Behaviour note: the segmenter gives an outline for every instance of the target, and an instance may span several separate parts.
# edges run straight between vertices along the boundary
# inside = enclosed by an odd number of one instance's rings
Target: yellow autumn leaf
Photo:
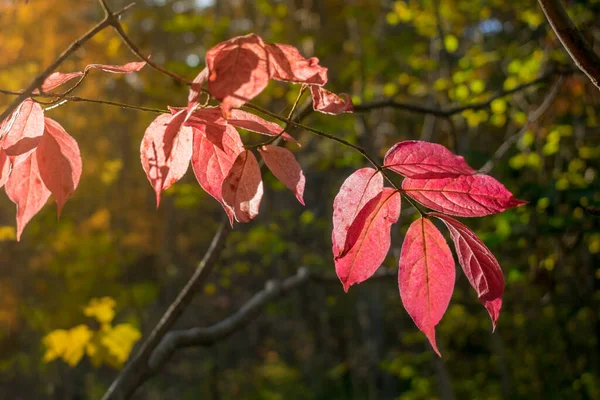
[[[92,338],[93,332],[85,325],[79,325],[68,330],[55,330],[44,337],[43,341],[46,346],[46,352],[44,356],[44,361],[49,362],[55,359],[60,358],[72,367],[78,364],[84,354],[86,347]]]
[[[84,310],[84,315],[95,318],[99,322],[102,324],[106,324],[110,323],[113,319],[115,315],[114,309],[116,305],[116,303],[114,299],[110,297],[104,297],[102,298],[95,298],[91,300]]]
[[[104,332],[104,334],[101,340],[102,345],[105,346],[111,355],[115,356],[119,363],[124,363],[127,359],[135,343],[140,339],[141,335],[139,331],[135,327],[130,324],[120,324]]]

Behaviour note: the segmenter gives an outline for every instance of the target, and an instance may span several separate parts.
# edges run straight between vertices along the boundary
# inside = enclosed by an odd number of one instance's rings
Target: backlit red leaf
[[[77,142],[69,135],[66,132],[60,124],[50,118],[46,118],[44,134],[34,154],[36,158],[40,171],[40,175],[45,185],[50,191],[56,199],[59,217],[64,204],[77,187],[82,173],[82,160]]]
[[[0,147],[0,187],[4,186],[4,185],[8,179],[9,176],[11,171],[11,163],[9,158],[4,151]]]
[[[419,179],[444,178],[462,175],[473,175],[475,172],[466,162],[463,157],[455,155],[449,150],[443,146],[438,144],[415,140],[411,141],[405,141],[397,143],[389,149],[384,158],[384,166],[408,178]]]
[[[42,92],[48,92],[72,80],[73,79],[81,77],[84,73],[80,71],[68,73],[55,72],[48,76],[42,85]],[[36,91],[33,93],[37,93],[37,89]]]
[[[318,58],[314,57],[307,59],[301,55],[297,48],[292,46],[281,44],[273,44],[267,43],[265,47],[268,53],[269,59],[269,66],[270,76],[277,80],[299,83],[323,85],[327,82],[327,68],[320,65]]]
[[[222,101],[222,107],[224,115],[229,116],[230,109],[239,107],[259,94],[267,85],[270,77],[267,66],[267,56],[263,40],[256,35],[251,34],[234,38],[216,45],[207,52],[206,61],[209,72],[208,83],[210,92],[213,96]]]
[[[303,195],[305,184],[305,178],[300,165],[296,160],[292,152],[284,148],[270,145],[260,147],[259,150],[267,166],[271,171],[286,187],[293,191],[299,202],[304,205]]]
[[[495,329],[502,304],[502,296],[504,292],[504,280],[501,268],[493,254],[477,236],[466,226],[460,222],[448,216],[436,213],[431,214],[443,221],[447,227],[454,243],[458,259],[468,280],[477,293],[479,299],[488,311],[492,320],[493,328]]]
[[[229,222],[233,222],[233,213],[231,209],[223,203],[222,188],[223,183],[238,155],[244,150],[242,141],[236,129],[232,125],[227,125],[225,133],[223,136],[222,147],[216,146],[212,141],[208,140],[203,132],[197,129],[194,130],[192,165],[195,176],[202,188],[209,194],[222,204],[231,221]]]
[[[401,197],[399,192],[390,188],[384,188],[381,192],[364,205],[352,223],[348,232],[345,248],[342,255],[335,258],[336,272],[346,292],[351,285],[362,282],[372,276],[383,262],[389,250],[391,237],[390,233],[391,225],[397,221],[400,215],[401,205]]]
[[[256,115],[239,109],[231,110],[231,115],[228,120],[228,123],[237,127],[269,136],[277,136],[281,134],[282,138],[286,140],[291,141],[299,145],[297,141],[287,133],[280,134],[284,129],[276,123],[268,121]]]
[[[248,222],[258,215],[260,203],[263,195],[263,184],[259,165],[253,153],[249,150],[245,150],[238,155],[231,169],[222,184],[222,194],[224,203],[232,209],[236,220],[239,222]]]
[[[192,128],[181,125],[186,115],[185,110],[180,110],[176,115],[163,114],[156,118],[147,129],[142,140],[140,151],[142,167],[146,173],[148,179],[155,191],[158,206],[160,202],[160,192],[168,188],[182,177],[188,168],[192,154],[192,143],[193,137]]]
[[[26,99],[19,107],[3,126],[3,134],[2,147],[5,151],[7,155],[14,157],[19,156],[13,163],[17,164],[35,150],[40,141],[44,131],[44,113],[40,105],[34,102],[30,99]]]
[[[340,256],[344,250],[347,234],[350,227],[359,212],[367,203],[381,192],[383,188],[383,178],[382,174],[371,168],[364,168],[356,171],[345,180],[334,200],[333,207],[333,228],[332,235],[333,253],[334,257]]]
[[[467,217],[476,217],[499,213],[507,209],[525,204],[527,203],[515,198],[504,186],[492,177],[485,175],[475,174],[477,175],[465,175],[451,178],[437,179],[411,179],[407,178],[402,182],[402,187],[410,197],[427,207],[446,214]]]
[[[203,84],[208,80],[208,69],[204,68],[195,78],[190,86],[188,98],[187,115],[186,119],[190,117],[191,114],[197,106],[200,96],[202,89]]]
[[[86,66],[85,70],[94,69],[99,69],[105,72],[116,73],[129,73],[136,72],[142,69],[146,64],[145,60],[138,62],[133,62],[127,63],[123,65],[113,65],[95,64],[91,64]]]
[[[223,149],[223,140],[227,125],[227,120],[222,115],[220,107],[207,107],[196,111],[192,114],[185,124],[201,131],[206,137],[210,141],[219,148]]]
[[[420,218],[411,224],[406,234],[400,255],[398,280],[401,299],[405,308],[417,326],[427,337],[436,353],[441,356],[436,344],[435,335],[435,327],[443,316],[448,306],[453,291],[455,280],[455,269],[452,254],[443,236],[430,220],[424,218]]]
[[[16,217],[17,223],[17,239],[19,241],[24,228],[32,218],[44,205],[50,196],[51,192],[44,184],[41,177],[36,155],[31,154],[20,163],[14,166],[11,174],[6,184],[6,192],[11,201],[17,204],[17,213]]]
[[[310,89],[312,98],[313,106],[315,110],[323,113],[336,115],[353,111],[353,104],[348,94],[344,94],[338,95],[319,86],[311,85]]]

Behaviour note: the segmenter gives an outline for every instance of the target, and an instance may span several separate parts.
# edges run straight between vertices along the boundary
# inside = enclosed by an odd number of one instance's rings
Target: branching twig
[[[26,99],[37,89],[40,88],[48,76],[52,74],[72,53],[79,49],[82,45],[93,37],[98,33],[118,20],[118,16],[130,8],[132,3],[118,12],[110,14],[106,13],[104,18],[87,32],[69,45],[58,57],[55,61],[34,79],[27,88],[22,91],[4,111],[0,115],[0,121],[5,119]],[[102,0],[99,2],[103,4]]]
[[[271,280],[266,282],[264,289],[255,294],[232,315],[210,327],[203,328],[199,327],[169,332],[158,345],[150,358],[149,365],[153,372],[157,372],[177,349],[194,346],[209,346],[222,340],[243,328],[257,316],[262,308],[268,303],[310,282],[321,283],[340,282],[336,275],[310,273],[307,268],[303,267],[294,275],[282,281]],[[379,278],[397,278],[397,270],[386,270],[375,275],[368,281],[371,282]]]
[[[538,0],[541,7],[555,33],[577,66],[586,74],[596,87],[600,88],[600,58],[593,50],[587,42],[584,37],[574,24],[568,15],[563,5],[561,0]]]
[[[379,100],[354,106],[354,111],[359,112],[365,112],[381,108],[389,107],[417,113],[434,115],[443,118],[449,118],[464,111],[471,110],[475,111],[488,108],[494,100],[522,91],[528,88],[548,81],[557,72],[551,71],[530,82],[519,85],[512,89],[500,91],[493,95],[484,101],[462,106],[457,106],[445,109],[436,108],[401,102],[390,99]],[[570,70],[566,72],[560,72],[559,74],[564,75],[572,73]]]
[[[505,152],[515,143],[529,130],[530,125],[536,121],[546,112],[553,102],[558,94],[558,90],[563,80],[562,77],[556,81],[543,101],[533,112],[529,114],[527,121],[520,131],[506,139],[499,147],[492,156],[478,172],[489,173],[493,167],[495,162],[504,156]]]
[[[231,231],[228,222],[224,220],[220,225],[207,251],[190,279],[167,310],[134,357],[130,360],[111,385],[102,399],[127,399],[142,384],[149,373],[147,366],[149,358],[157,345],[172,327],[192,299],[199,285],[210,275],[218,260],[227,235]]]

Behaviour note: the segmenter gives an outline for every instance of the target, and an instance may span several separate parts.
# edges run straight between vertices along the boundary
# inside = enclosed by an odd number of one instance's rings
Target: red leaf
[[[345,180],[334,200],[333,207],[333,228],[332,233],[333,253],[334,257],[340,256],[344,250],[348,231],[352,223],[361,209],[372,199],[382,191],[383,187],[383,176],[374,169],[370,168],[364,168],[356,171]]]
[[[44,114],[41,106],[30,99],[26,99],[15,112],[3,125],[3,135],[2,147],[5,151],[7,155],[14,157],[21,156],[12,162],[17,164],[35,150],[40,141],[44,131]]]
[[[142,69],[146,64],[145,60],[138,62],[133,62],[127,63],[123,65],[114,65],[92,64],[86,66],[85,71],[87,71],[90,69],[100,69],[105,72],[116,73],[129,73],[136,72]]]
[[[453,291],[455,279],[454,261],[450,250],[443,236],[430,220],[424,218],[420,218],[411,224],[406,234],[400,255],[398,280],[401,299],[405,308],[417,326],[427,337],[436,353],[441,356],[436,344],[435,335],[435,327],[443,316],[448,306]]]
[[[477,236],[466,226],[460,222],[448,216],[436,213],[429,214],[443,221],[447,227],[454,243],[458,259],[468,280],[477,293],[479,299],[488,311],[491,318],[494,331],[502,304],[502,296],[504,292],[504,280],[501,268],[493,254]]]
[[[269,61],[270,76],[277,80],[299,83],[323,85],[327,82],[327,68],[320,66],[318,58],[314,57],[307,59],[301,55],[297,48],[292,46],[281,44],[266,44],[265,47],[268,53]]]
[[[11,170],[11,163],[9,158],[4,151],[0,147],[0,189],[6,183],[9,177]]]
[[[300,146],[300,144],[292,137],[287,133],[280,134],[284,129],[276,123],[268,121],[256,115],[239,109],[231,110],[231,115],[227,122],[232,125],[241,128],[269,136],[276,136],[281,135],[286,140],[294,142]]]
[[[231,169],[222,184],[222,194],[224,203],[232,209],[236,220],[239,222],[248,222],[258,215],[260,202],[263,195],[263,186],[260,169],[257,161],[253,153],[249,150],[245,150],[238,155]]]
[[[202,89],[202,85],[207,81],[208,77],[208,69],[204,68],[195,78],[190,86],[190,89],[188,97],[187,115],[186,120],[188,119],[197,106],[200,96]]]
[[[78,185],[82,171],[82,160],[77,142],[69,135],[65,131],[62,126],[55,121],[49,118],[45,118],[45,129],[44,134],[35,153],[40,171],[40,175],[45,185],[56,198],[59,217],[64,204],[74,191]]]
[[[173,116],[168,114],[162,114],[153,121],[147,129],[142,141],[140,151],[142,167],[146,173],[148,179],[155,191],[158,206],[160,202],[160,192],[167,189],[184,175],[188,168],[192,154],[192,143],[193,137],[192,128],[181,125],[186,115],[185,110],[181,110]]]
[[[384,167],[403,175],[408,178],[419,179],[444,178],[462,175],[471,175],[476,172],[467,164],[462,156],[457,156],[443,146],[438,144],[421,141],[412,140],[397,143],[389,149],[384,158]]]
[[[207,107],[196,111],[192,114],[185,124],[201,131],[206,137],[210,141],[221,149],[223,149],[223,139],[227,125],[227,121],[223,118],[220,107]]]
[[[296,160],[292,152],[284,148],[270,145],[260,147],[259,150],[267,166],[276,177],[288,188],[293,191],[299,202],[304,205],[303,195],[305,184],[305,178],[300,165]]]
[[[42,92],[48,92],[68,82],[73,79],[81,77],[84,73],[80,71],[68,73],[55,72],[48,76],[42,85]],[[33,93],[40,93],[37,89]]]
[[[267,67],[267,56],[262,39],[255,34],[248,35],[234,38],[216,45],[207,52],[206,61],[209,72],[208,84],[210,92],[213,96],[222,101],[222,107],[224,115],[229,116],[230,109],[239,107],[259,94],[267,85],[270,77]]]
[[[44,205],[48,199],[51,193],[42,181],[36,155],[32,154],[20,163],[14,166],[11,174],[6,184],[6,192],[11,201],[17,204],[17,239],[19,241],[24,228],[32,218]]]
[[[447,214],[466,217],[476,217],[499,213],[507,209],[525,204],[526,202],[515,198],[503,185],[489,175],[465,175],[452,178],[436,179],[411,179],[407,178],[402,182],[402,187],[408,195],[428,208]]]
[[[244,150],[242,141],[236,129],[232,126],[228,125],[223,136],[222,147],[219,147],[206,138],[205,133],[195,128],[194,131],[192,165],[196,178],[203,189],[209,194],[222,204],[231,221],[229,222],[233,222],[233,213],[229,207],[224,204],[222,194],[222,187],[223,183],[238,155]]]
[[[372,276],[384,261],[390,246],[390,233],[391,225],[397,221],[400,215],[401,205],[401,197],[399,192],[390,188],[384,188],[381,192],[365,204],[352,223],[349,229],[343,254],[335,258],[336,272],[346,292],[351,285],[362,282]]]
[[[353,104],[348,94],[341,94],[340,96],[319,86],[312,85],[310,87],[314,111],[315,110],[323,113],[337,115],[342,113],[353,112]]]

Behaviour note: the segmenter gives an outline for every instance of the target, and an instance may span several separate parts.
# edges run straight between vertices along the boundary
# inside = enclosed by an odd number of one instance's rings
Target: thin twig
[[[112,24],[113,17],[107,14],[104,18],[87,32],[73,42],[59,55],[57,59],[33,80],[27,88],[22,91],[4,111],[0,115],[0,122],[6,118],[26,99],[37,89],[41,87],[47,77],[53,73],[70,55],[81,47],[85,43],[101,31]],[[121,13],[125,11],[125,9],[118,12]]]
[[[553,30],[577,66],[586,74],[596,87],[600,89],[600,58],[593,50],[584,37],[571,20],[564,7],[561,0],[539,0],[540,5]]]
[[[554,84],[543,101],[533,112],[529,114],[528,119],[524,126],[520,130],[520,131],[506,139],[499,147],[492,156],[479,171],[482,173],[488,173],[492,170],[494,163],[504,156],[504,155],[510,148],[516,142],[529,130],[531,124],[538,120],[548,109],[552,104],[558,94],[559,88],[562,83],[563,79],[561,76]]]

